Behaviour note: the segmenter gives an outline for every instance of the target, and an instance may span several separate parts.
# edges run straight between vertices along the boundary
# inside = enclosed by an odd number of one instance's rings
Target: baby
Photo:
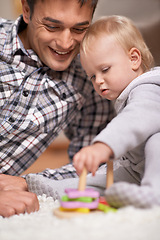
[[[120,161],[120,167],[114,171],[114,183],[109,189],[105,190],[105,194],[107,202],[115,207],[119,207],[129,205],[133,205],[136,207],[151,207],[155,205],[160,205],[160,103],[160,67],[152,68],[154,63],[153,58],[140,33],[130,19],[122,16],[111,16],[101,18],[91,25],[85,36],[81,45],[80,52],[81,61],[82,65],[93,84],[94,87],[98,94],[104,98],[115,101],[116,117],[96,136],[91,145],[83,148],[75,155],[73,161],[76,169],[79,175],[84,167],[95,176],[96,171],[100,165],[109,161],[112,159]]]

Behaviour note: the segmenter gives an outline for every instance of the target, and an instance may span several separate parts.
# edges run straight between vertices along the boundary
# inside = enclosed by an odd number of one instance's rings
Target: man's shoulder
[[[9,30],[9,28],[13,23],[15,21],[11,20],[8,20],[0,17],[0,29],[2,30],[6,30],[6,32],[8,28]]]
[[[8,34],[13,32],[13,31],[17,33],[20,26],[23,25],[24,25],[23,22],[23,18],[24,17],[20,16],[15,20],[11,20],[5,19],[0,17],[0,35],[4,36],[3,35],[4,33]]]
[[[12,20],[8,20],[1,17],[0,18],[0,24],[5,24],[7,22],[12,22]]]
[[[2,47],[3,50],[4,44],[5,44],[7,35],[10,34],[11,30],[11,25],[12,27],[13,21],[11,20],[7,20],[3,18],[0,18],[0,44]]]

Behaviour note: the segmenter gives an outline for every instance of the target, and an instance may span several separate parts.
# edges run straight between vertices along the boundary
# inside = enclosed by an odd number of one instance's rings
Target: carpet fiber
[[[119,209],[116,213],[112,212],[106,214],[101,212],[93,214],[88,214],[81,216],[76,217],[69,219],[60,219],[56,217],[53,213],[53,209],[57,208],[59,205],[58,201],[55,201],[50,197],[47,198],[44,194],[43,196],[38,196],[40,204],[40,210],[37,212],[29,214],[25,214],[17,216],[13,216],[9,218],[4,218],[0,217],[0,240],[45,240],[49,239],[60,240],[90,240],[102,240],[106,239],[111,240],[160,240],[160,206],[152,209],[138,209],[131,207],[127,207]]]

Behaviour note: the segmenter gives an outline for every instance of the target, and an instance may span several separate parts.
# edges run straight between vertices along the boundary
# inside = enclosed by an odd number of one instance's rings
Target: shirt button
[[[63,99],[66,99],[66,93],[63,93],[62,95]]]
[[[12,124],[15,120],[13,117],[10,117],[9,120]]]
[[[23,92],[23,96],[26,97],[28,97],[29,93],[29,91],[28,90],[24,90]]]

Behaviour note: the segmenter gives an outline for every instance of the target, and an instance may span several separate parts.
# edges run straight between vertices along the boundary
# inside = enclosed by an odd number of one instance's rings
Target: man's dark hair
[[[77,0],[80,4],[81,7],[88,1],[92,2],[91,3],[91,7],[93,8],[93,14],[95,10],[98,2],[98,0]],[[31,18],[34,11],[34,6],[37,1],[40,1],[38,0],[27,0],[27,2],[29,6],[30,10],[30,14],[31,14],[30,16]],[[41,0],[42,2],[46,0]]]

